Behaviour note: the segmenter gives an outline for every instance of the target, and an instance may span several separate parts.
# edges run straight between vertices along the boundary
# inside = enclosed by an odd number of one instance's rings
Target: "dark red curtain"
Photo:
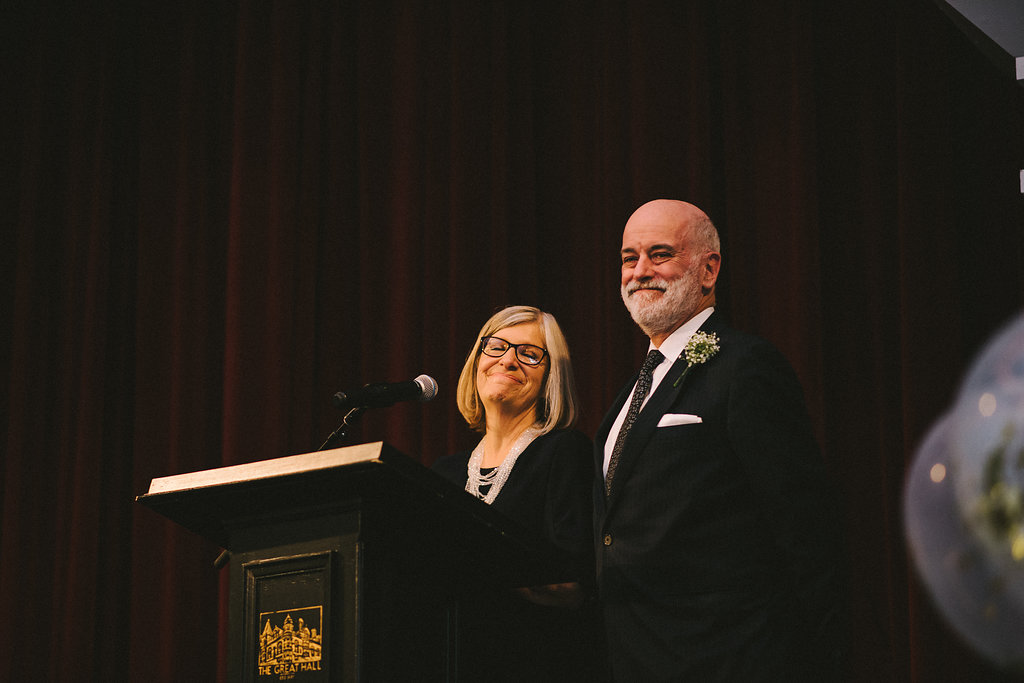
[[[437,401],[369,412],[348,441],[384,440],[425,463],[474,441],[454,407],[456,375],[480,325],[497,307],[527,302],[554,312],[567,332],[584,400],[583,430],[591,432],[647,345],[617,298],[617,253],[623,222],[638,204],[656,197],[686,198],[709,211],[725,242],[720,306],[736,325],[775,340],[801,375],[826,458],[845,496],[852,613],[851,676],[862,681],[1011,680],[968,650],[942,622],[915,578],[902,535],[901,492],[905,470],[928,427],[946,409],[973,354],[1024,305],[1024,236],[1018,175],[1024,156],[1024,89],[964,37],[931,0],[614,2],[380,1],[371,3],[210,2],[3,6],[4,222],[0,269],[3,461],[0,467],[0,631],[2,680],[210,680],[223,675],[224,577],[211,567],[218,549],[132,502],[155,477],[315,450],[340,421],[329,400],[338,389],[432,374],[441,386]]]

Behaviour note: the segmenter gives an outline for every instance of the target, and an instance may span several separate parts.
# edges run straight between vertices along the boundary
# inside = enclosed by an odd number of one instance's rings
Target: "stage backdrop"
[[[507,304],[535,304],[557,315],[568,336],[584,401],[583,430],[592,433],[613,396],[642,359],[646,343],[618,300],[618,251],[622,225],[636,205],[658,196],[687,199],[709,211],[724,236],[720,307],[736,326],[769,337],[790,357],[802,380],[825,456],[844,494],[853,637],[851,672],[855,680],[934,681],[999,677],[941,624],[908,564],[899,507],[904,472],[928,426],[945,410],[972,355],[1024,302],[1022,207],[1017,175],[1024,156],[1024,89],[981,54],[929,0],[574,2],[378,0],[374,2],[278,2],[82,3],[56,10],[47,3],[6,3],[3,12],[3,247],[0,251],[0,405],[4,439],[0,497],[0,679],[182,681],[223,677],[224,579],[211,565],[219,550],[132,502],[153,477],[312,451],[341,423],[329,400],[337,390],[431,374],[441,386],[437,400],[367,413],[348,442],[384,440],[425,463],[475,442],[453,405],[457,374],[483,320]]]

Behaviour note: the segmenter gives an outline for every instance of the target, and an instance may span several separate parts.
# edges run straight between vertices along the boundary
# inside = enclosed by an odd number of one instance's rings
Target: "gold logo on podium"
[[[261,613],[260,618],[258,672],[259,678],[270,677],[279,680],[293,680],[307,672],[320,672],[322,652],[322,617],[323,605]]]

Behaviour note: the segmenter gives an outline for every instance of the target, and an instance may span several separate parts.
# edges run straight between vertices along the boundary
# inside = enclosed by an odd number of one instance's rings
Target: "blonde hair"
[[[541,393],[538,399],[537,412],[541,433],[561,428],[569,428],[575,425],[579,411],[579,404],[567,342],[554,316],[532,306],[510,306],[496,313],[483,325],[468,354],[458,381],[456,401],[460,412],[473,430],[483,432],[486,428],[486,415],[479,397],[476,378],[480,352],[480,338],[492,335],[502,329],[523,323],[537,323],[540,327],[547,354],[547,368]]]

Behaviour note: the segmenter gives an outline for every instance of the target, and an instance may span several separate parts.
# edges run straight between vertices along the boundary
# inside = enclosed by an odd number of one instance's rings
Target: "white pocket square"
[[[680,425],[701,423],[703,419],[699,416],[690,414],[666,414],[661,417],[657,426],[660,427],[666,427]]]

